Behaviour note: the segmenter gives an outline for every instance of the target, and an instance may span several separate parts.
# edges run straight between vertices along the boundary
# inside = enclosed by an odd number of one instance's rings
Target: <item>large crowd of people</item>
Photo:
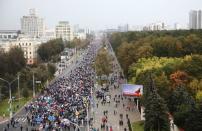
[[[30,114],[27,119],[29,124],[34,125],[38,125],[43,130],[54,130],[52,129],[58,130],[62,128],[71,128],[72,125],[75,129],[77,127],[74,125],[84,125],[88,123],[87,112],[87,108],[89,108],[91,92],[94,85],[95,72],[92,67],[92,63],[94,60],[95,55],[97,50],[97,46],[95,44],[91,44],[88,48],[86,53],[81,60],[74,69],[70,71],[70,73],[65,76],[60,78],[44,90],[42,94],[37,97],[33,102],[26,106],[26,111],[31,113]]]
[[[96,75],[95,71],[92,67],[97,51],[101,45],[91,44],[87,49],[82,58],[76,62],[75,66],[69,73],[54,81],[54,82],[44,89],[42,93],[35,99],[25,107],[27,114],[27,121],[30,128],[31,125],[31,131],[50,131],[71,131],[77,129],[76,131],[82,131],[78,129],[82,127],[86,128],[88,124],[90,128],[88,131],[108,131],[121,130],[128,131],[128,124],[130,121],[128,113],[132,112],[134,109],[133,105],[128,104],[127,99],[131,102],[131,99],[124,97],[120,91],[120,87],[119,84],[122,83],[122,77],[119,69],[117,63],[114,63],[113,74],[109,82],[106,83],[98,88],[94,88]],[[98,111],[97,113],[101,112],[100,116],[95,116],[94,111],[92,115],[88,115],[90,105],[94,106],[92,110],[93,112],[94,108]],[[26,127],[20,126],[21,131],[25,130],[29,131],[27,125]],[[117,124],[114,124],[111,115],[117,120]],[[15,121],[11,118],[11,125],[15,125]],[[9,130],[9,123],[7,126]]]

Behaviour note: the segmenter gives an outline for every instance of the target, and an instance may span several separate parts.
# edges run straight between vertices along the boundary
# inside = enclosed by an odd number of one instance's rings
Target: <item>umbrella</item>
[[[55,121],[56,117],[55,119],[55,116],[49,116],[48,119],[50,121]]]
[[[39,123],[43,120],[42,118],[38,116],[35,120],[38,124]]]

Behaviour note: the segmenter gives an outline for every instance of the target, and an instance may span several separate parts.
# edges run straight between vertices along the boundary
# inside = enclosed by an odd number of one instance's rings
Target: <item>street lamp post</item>
[[[35,80],[34,71],[33,74],[33,98],[35,98]]]
[[[18,77],[10,82],[2,78],[0,78],[0,80],[1,80],[7,83],[9,87],[9,104],[10,102],[9,108],[10,114],[10,118],[12,118],[12,100],[11,89],[11,85],[14,81],[18,79]],[[18,82],[19,82],[19,81],[18,80]]]
[[[9,97],[10,97],[9,101],[10,105],[9,109],[10,113],[10,118],[12,118],[12,102],[11,89],[11,83],[7,83],[9,84]]]
[[[75,51],[76,59],[77,61],[77,48],[75,46]]]
[[[88,102],[86,107],[87,109],[87,131],[89,131],[89,113],[88,106]]]
[[[18,81],[18,100],[20,106],[20,86],[19,88],[20,84],[20,74],[18,72],[18,79],[17,77]]]

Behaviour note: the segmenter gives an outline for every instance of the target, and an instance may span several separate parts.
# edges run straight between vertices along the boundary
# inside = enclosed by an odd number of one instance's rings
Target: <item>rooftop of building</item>
[[[59,24],[69,24],[69,21],[59,21]]]
[[[22,31],[18,30],[0,30],[0,33],[18,33],[18,34]]]

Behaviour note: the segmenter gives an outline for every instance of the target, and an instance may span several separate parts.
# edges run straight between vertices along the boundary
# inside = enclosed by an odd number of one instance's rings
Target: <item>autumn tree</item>
[[[170,79],[172,83],[172,85],[174,88],[177,87],[185,85],[187,83],[188,77],[187,73],[186,73],[182,71],[178,71],[174,72],[174,73],[170,75]]]
[[[188,57],[185,57],[185,61],[184,62],[181,66],[181,70],[183,70],[189,75],[194,77],[198,79],[202,79],[202,65],[201,67],[202,63],[202,56],[200,55],[192,55]]]
[[[94,67],[98,76],[100,76],[104,75],[109,76],[109,75],[112,71],[112,67],[111,62],[112,62],[112,58],[107,49],[103,47],[104,48],[101,48],[98,52],[95,60]]]
[[[136,61],[135,54],[136,52],[134,51],[135,49],[133,45],[129,43],[124,43],[122,44],[121,44],[119,48],[116,50],[118,51],[117,58],[119,59],[122,69],[123,67],[124,73],[125,74],[129,73],[128,72],[128,69],[131,64],[135,61]]]

